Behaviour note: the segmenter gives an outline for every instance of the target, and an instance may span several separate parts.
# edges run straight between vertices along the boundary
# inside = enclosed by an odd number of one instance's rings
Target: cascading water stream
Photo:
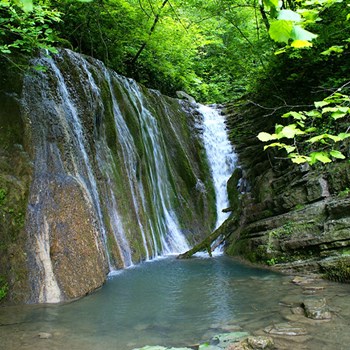
[[[227,182],[234,170],[236,164],[237,158],[229,141],[225,123],[225,118],[214,108],[208,106],[200,105],[198,109],[203,116],[203,139],[212,175],[216,198],[216,208],[217,218],[215,226],[215,230],[217,228],[228,218],[229,214],[221,211],[229,206],[229,203],[227,191]]]
[[[32,287],[30,300],[34,302],[57,302],[81,296],[101,286],[108,273],[163,255],[183,253],[189,249],[188,239],[198,237],[212,227],[213,209],[212,201],[213,191],[206,179],[210,178],[206,157],[202,155],[203,144],[196,126],[196,115],[191,109],[187,110],[179,100],[166,97],[141,87],[135,82],[107,69],[102,62],[86,58],[69,50],[65,50],[53,58],[41,57],[35,62],[46,67],[45,72],[39,72],[26,77],[22,102],[24,112],[30,123],[29,128],[33,138],[34,167],[27,221],[30,242],[28,252],[31,271],[30,280]]]
[[[147,154],[148,164],[151,186],[154,189],[153,194],[153,204],[155,207],[157,229],[160,233],[161,243],[161,251],[157,254],[176,254],[184,252],[190,248],[179,228],[179,224],[175,215],[171,208],[171,203],[169,190],[171,187],[169,179],[170,175],[166,163],[167,163],[165,149],[165,145],[157,121],[150,111],[146,107],[143,101],[142,93],[137,85],[133,82],[128,81],[125,85],[128,90],[140,117],[141,129],[145,150]]]

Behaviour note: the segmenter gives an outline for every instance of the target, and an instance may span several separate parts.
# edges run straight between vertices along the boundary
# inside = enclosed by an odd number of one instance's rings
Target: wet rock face
[[[34,285],[33,300],[39,294],[39,301],[44,302],[67,300],[77,298],[94,290],[102,285],[108,272],[108,264],[96,224],[96,219],[93,212],[86,201],[80,187],[73,178],[69,178],[51,180],[46,187],[48,194],[43,215],[44,221],[44,241],[46,245],[42,246],[36,239],[30,243],[36,247],[34,256],[29,255],[29,262],[32,266],[31,273],[36,275],[31,279],[40,278],[45,282],[39,281]],[[45,279],[50,278],[49,273],[57,281],[58,295],[51,295]],[[48,270],[44,262],[45,256],[50,259],[52,266],[52,271]],[[31,232],[32,227],[27,227],[27,231]],[[41,259],[37,259],[41,254],[45,255]],[[35,289],[41,286],[39,293]],[[30,201],[29,205],[36,205]]]
[[[109,70],[100,62],[65,50],[51,58],[40,56],[34,63],[47,67],[44,72],[33,71],[23,77],[8,72],[1,77],[0,96],[0,287],[9,286],[8,300],[18,302],[58,302],[82,296],[102,286],[109,270],[126,267],[165,253],[179,253],[183,247],[201,240],[215,224],[215,197],[200,130],[196,127],[201,117],[190,103],[163,96],[159,92],[147,89]]]
[[[278,158],[274,150],[269,153],[263,151],[263,146],[256,137],[259,132],[274,124],[274,120],[263,119],[266,125],[260,121],[259,111],[253,109],[249,115],[241,106],[238,111],[229,106],[226,111],[231,131],[231,140],[235,147],[242,169],[242,177],[239,182],[230,180],[240,192],[239,194],[234,188],[231,192],[234,197],[231,201],[233,212],[232,218],[238,223],[239,228],[230,233],[231,237],[226,249],[229,254],[241,256],[251,261],[275,266],[279,270],[287,272],[303,272],[324,274],[330,279],[340,281],[348,281],[350,268],[347,260],[350,253],[350,168],[347,162],[335,162],[323,167],[295,166]]]
[[[2,69],[0,80],[0,289],[7,285],[9,288],[7,297],[16,302],[24,302],[29,294],[28,273],[26,261],[26,233],[24,228],[27,202],[33,169],[30,153],[30,136],[26,122],[21,115],[19,102],[24,78],[14,69]]]

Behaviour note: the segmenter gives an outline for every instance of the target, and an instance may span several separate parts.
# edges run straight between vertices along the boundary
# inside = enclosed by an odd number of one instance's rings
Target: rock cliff
[[[341,281],[350,281],[350,166],[347,161],[337,162],[324,166],[294,165],[287,160],[282,159],[275,151],[263,152],[263,144],[259,142],[256,136],[260,131],[272,129],[277,120],[271,115],[263,116],[267,112],[250,102],[239,105],[227,105],[224,111],[228,118],[231,140],[239,157],[240,167],[235,171],[228,184],[232,208],[231,223],[232,229],[226,234],[230,235],[226,249],[228,254],[241,256],[253,262],[266,264],[284,272],[303,273],[320,273],[331,279]]]
[[[215,198],[208,164],[198,125],[201,115],[187,102],[163,96],[109,70],[99,61],[64,50],[51,58],[43,55],[32,62],[32,68],[24,74],[10,70],[1,75],[0,109],[0,290],[9,289],[8,299],[17,302],[58,302],[82,296],[102,286],[109,271],[120,269],[163,254],[180,252],[209,232],[215,223]]]

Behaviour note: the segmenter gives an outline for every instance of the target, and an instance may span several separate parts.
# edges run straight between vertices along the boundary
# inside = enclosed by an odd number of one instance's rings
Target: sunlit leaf
[[[288,154],[294,151],[295,151],[296,147],[294,146],[285,145],[284,147]]]
[[[326,163],[330,163],[331,161],[332,160],[328,157],[327,153],[323,152],[314,152],[310,154],[311,158],[311,162],[314,163],[316,160],[321,162],[325,164]]]
[[[316,38],[318,36],[304,29],[300,26],[298,25],[294,25],[292,29],[291,37],[295,40],[306,41],[310,41]]]
[[[331,112],[334,112],[338,111],[338,107],[325,107],[327,108],[323,108],[322,111],[323,115],[325,113]]]
[[[293,23],[292,21],[282,20],[277,20],[273,22],[272,22],[270,26],[269,33],[270,37],[274,40],[278,42],[282,42],[287,43],[291,37],[293,28]]]
[[[331,103],[327,101],[317,101],[315,102],[314,103],[315,107],[317,108],[321,108]]]
[[[260,132],[257,137],[260,141],[265,142],[269,141],[274,140],[276,139],[276,135],[272,135],[268,133],[264,132]]]
[[[327,134],[327,137],[335,142],[337,142],[341,141],[341,138],[338,136]]]
[[[322,134],[311,138],[312,139],[307,140],[307,142],[312,143],[318,142],[323,139],[326,138],[327,138],[328,135],[326,134]]]
[[[305,112],[306,115],[310,117],[317,118],[321,118],[322,116],[322,115],[319,111],[315,110],[310,110],[312,111]]]
[[[311,158],[307,156],[299,155],[296,153],[293,153],[289,154],[289,157],[293,163],[300,164],[307,162],[308,162],[312,159]]]
[[[320,53],[323,55],[327,55],[328,56],[332,54],[333,53],[339,54],[343,52],[344,50],[344,46],[336,45],[334,46],[333,46],[326,50]]]
[[[305,48],[314,46],[312,44],[312,43],[306,40],[295,40],[291,43],[291,47],[299,49],[297,48]]]
[[[300,22],[301,20],[301,15],[291,10],[286,10],[284,9],[279,12],[277,19],[280,20],[285,20],[289,21]]]
[[[346,158],[341,152],[336,150],[332,150],[331,152],[330,150],[330,155],[335,158],[340,159],[344,159]]]
[[[338,111],[333,113],[332,112],[331,117],[336,120],[344,117],[348,114],[347,113],[343,113],[343,112]]]
[[[278,6],[278,2],[280,1],[277,0],[263,0],[264,7],[267,9],[274,8],[276,8]]]
[[[341,140],[345,140],[345,139],[350,137],[350,133],[342,133],[338,134],[338,136]]]
[[[19,0],[20,3],[23,9],[23,11],[28,12],[29,12],[33,11],[33,1],[31,0]]]
[[[281,148],[285,148],[286,145],[282,143],[271,143],[271,144],[264,146],[264,150],[268,149],[266,148],[276,147]]]
[[[304,134],[304,132],[298,128],[297,127],[295,124],[291,124],[284,127],[281,132],[282,137],[287,137],[285,138],[291,139],[298,135]]]

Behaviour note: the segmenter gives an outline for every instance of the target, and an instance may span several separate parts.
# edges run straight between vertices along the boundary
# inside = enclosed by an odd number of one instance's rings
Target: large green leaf
[[[277,8],[279,1],[277,0],[263,0],[264,7],[267,9],[276,8]]]
[[[271,135],[271,134],[264,132],[260,132],[257,137],[260,141],[265,142],[269,141],[274,140],[276,139],[276,135],[274,134]]]
[[[321,161],[320,162],[325,164],[326,163],[330,163],[331,161],[331,159],[329,158],[327,153],[323,152],[314,152],[310,154],[311,158],[311,164],[313,164],[317,161]]]
[[[288,20],[277,20],[273,22],[272,22],[270,26],[269,33],[270,37],[274,40],[278,42],[282,42],[287,43],[291,37],[293,29],[293,22]]]
[[[294,25],[293,29],[292,27],[292,31],[291,35],[294,40],[309,41],[310,41],[316,38],[318,36],[304,29],[300,26],[298,25]]]
[[[19,0],[20,3],[23,9],[23,11],[28,12],[29,12],[33,11],[33,1],[31,0]]]
[[[277,19],[280,20],[285,20],[289,21],[300,22],[301,20],[301,16],[297,13],[291,10],[281,10],[278,15]]]

